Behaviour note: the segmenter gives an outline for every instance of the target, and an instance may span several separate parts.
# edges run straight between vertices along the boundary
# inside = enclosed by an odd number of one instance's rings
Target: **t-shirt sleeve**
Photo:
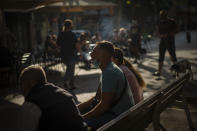
[[[102,76],[102,92],[115,92],[117,87],[117,81],[116,74],[112,72],[105,72]]]

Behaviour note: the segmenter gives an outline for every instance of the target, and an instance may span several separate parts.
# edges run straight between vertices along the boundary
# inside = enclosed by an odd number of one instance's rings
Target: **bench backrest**
[[[188,81],[190,75],[189,73],[184,75],[178,79],[172,82],[168,85],[163,88],[162,88],[155,93],[151,96],[145,100],[137,104],[116,118],[107,123],[98,129],[97,131],[144,131],[145,128],[153,121],[155,113],[156,108],[158,112],[162,112],[168,105],[170,103],[181,93],[182,87],[186,81]]]

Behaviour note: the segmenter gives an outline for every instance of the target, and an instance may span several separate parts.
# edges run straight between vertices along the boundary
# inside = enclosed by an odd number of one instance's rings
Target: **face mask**
[[[99,63],[100,65],[99,61],[98,61],[94,59],[93,58],[92,63],[95,67],[99,67]]]

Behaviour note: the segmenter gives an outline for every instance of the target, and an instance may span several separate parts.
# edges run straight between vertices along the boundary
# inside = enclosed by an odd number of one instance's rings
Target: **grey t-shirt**
[[[111,63],[102,71],[101,80],[101,86],[102,92],[113,92],[114,94],[113,102],[114,101],[116,101],[120,96],[125,86],[125,79],[127,83],[127,80],[125,78],[123,73],[119,67],[113,63]],[[134,101],[132,93],[128,84],[128,82],[126,88],[126,89],[123,95],[116,105],[112,107],[113,108],[109,110],[118,115],[122,113],[127,110],[134,105]]]

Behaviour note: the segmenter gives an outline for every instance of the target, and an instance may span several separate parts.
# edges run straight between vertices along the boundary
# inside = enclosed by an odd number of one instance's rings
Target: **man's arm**
[[[40,108],[34,104],[29,102],[24,102],[23,106],[22,107],[22,127],[21,127],[22,129],[20,130],[25,131],[33,131],[37,130],[38,124],[39,124],[39,120],[41,116],[42,112]]]
[[[158,33],[160,38],[163,38],[167,36],[167,35],[162,34],[161,26],[161,22],[159,22],[158,29]]]
[[[91,110],[85,114],[83,116],[84,119],[92,118],[100,115],[104,113],[110,108],[113,98],[114,93],[112,92],[103,92],[101,98],[100,102]]]
[[[171,23],[172,29],[170,33],[171,36],[174,36],[178,31],[178,27],[174,19],[171,19]]]
[[[93,97],[87,101],[83,103],[77,105],[78,109],[81,111],[85,109],[86,109],[91,106],[92,103],[94,98],[96,97],[96,99],[100,101],[101,97],[101,91],[100,84],[99,82],[98,88],[96,94],[97,95]]]
[[[92,98],[85,102],[81,103],[77,105],[78,109],[81,111],[87,108],[91,105],[94,98],[93,96]]]

